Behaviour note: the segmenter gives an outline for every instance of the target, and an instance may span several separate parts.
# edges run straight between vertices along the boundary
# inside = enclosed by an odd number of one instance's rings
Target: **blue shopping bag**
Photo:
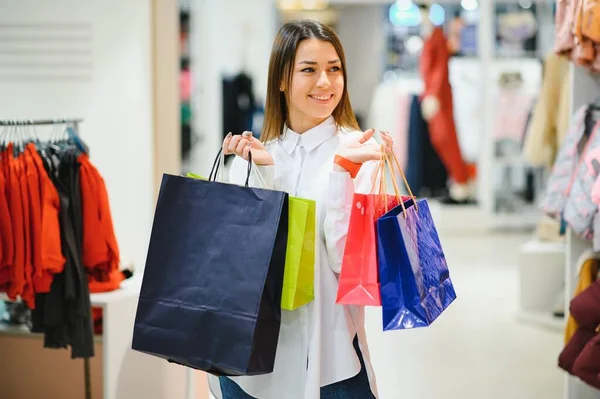
[[[233,376],[265,374],[273,371],[281,319],[281,303],[288,230],[288,193],[253,188],[164,174],[156,208],[134,328],[132,349],[212,374]]]
[[[382,304],[383,331],[415,328],[429,326],[457,297],[450,277],[446,260],[427,200],[422,199],[415,202],[413,198],[396,207],[377,220],[378,259]]]

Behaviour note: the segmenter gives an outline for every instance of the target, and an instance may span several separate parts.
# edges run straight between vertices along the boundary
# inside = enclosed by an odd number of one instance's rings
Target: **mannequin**
[[[452,181],[449,188],[450,197],[446,202],[459,204],[471,202],[474,196],[474,187],[468,166],[463,158],[459,144],[454,120],[452,92],[449,80],[448,64],[450,55],[446,38],[441,28],[433,26],[429,19],[429,6],[421,4],[421,35],[424,41],[424,46],[420,61],[420,69],[425,88],[421,101],[421,109],[423,117],[428,122],[431,142],[450,175]]]

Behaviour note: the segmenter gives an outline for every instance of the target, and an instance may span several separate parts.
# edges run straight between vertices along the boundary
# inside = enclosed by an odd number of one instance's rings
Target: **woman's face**
[[[334,47],[330,42],[313,38],[303,40],[297,48],[289,91],[290,104],[288,104],[290,129],[298,133],[302,133],[318,125],[331,115],[341,100],[344,87],[344,80],[341,61]],[[287,89],[284,82],[282,88]]]

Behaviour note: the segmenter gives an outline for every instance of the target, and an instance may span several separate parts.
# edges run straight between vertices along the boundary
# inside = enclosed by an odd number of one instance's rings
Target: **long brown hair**
[[[347,88],[347,75],[345,54],[340,40],[336,33],[329,27],[313,20],[302,20],[287,23],[280,28],[274,41],[269,63],[268,82],[264,122],[260,140],[266,142],[280,137],[283,132],[284,127],[289,118],[288,107],[289,95],[296,52],[300,42],[307,39],[314,38],[332,43],[340,59],[344,82],[344,87],[341,99],[332,114],[338,127],[356,130],[360,129],[352,108]],[[280,89],[282,82],[286,82],[283,93]]]

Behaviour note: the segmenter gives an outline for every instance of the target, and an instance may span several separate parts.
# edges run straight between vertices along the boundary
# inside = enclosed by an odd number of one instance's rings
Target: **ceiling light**
[[[519,5],[524,9],[530,9],[532,6],[532,1],[530,0],[519,0]]]
[[[467,11],[474,11],[478,8],[479,4],[478,5],[478,0],[461,0],[461,7]]]
[[[433,4],[430,8],[429,14],[429,18],[432,24],[436,26],[438,26],[442,25],[445,21],[445,11],[444,9],[441,5],[437,4]]]
[[[412,0],[397,0],[396,2],[396,6],[398,10],[403,11],[408,11],[413,5],[413,4]]]

